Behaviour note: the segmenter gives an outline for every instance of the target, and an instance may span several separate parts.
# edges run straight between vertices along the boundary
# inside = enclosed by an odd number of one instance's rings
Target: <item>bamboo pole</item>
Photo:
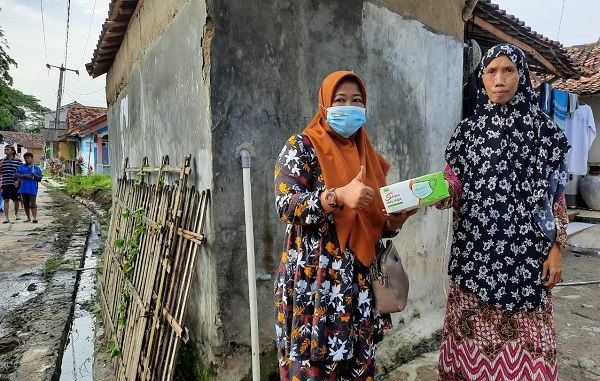
[[[195,273],[197,254],[203,241],[193,243],[190,257],[188,255],[188,261],[186,264],[186,276],[182,283],[184,287],[183,293],[180,294],[179,309],[178,313],[176,317],[180,325],[180,327],[185,315],[187,304],[187,300],[189,293],[191,284]],[[198,207],[194,223],[195,233],[201,236],[204,229],[205,214],[207,209],[208,195],[208,191],[203,191],[200,197],[200,201],[197,203]],[[174,368],[177,355],[179,349],[180,341],[182,337],[182,329],[176,336],[168,367],[167,381],[170,381],[173,377]]]

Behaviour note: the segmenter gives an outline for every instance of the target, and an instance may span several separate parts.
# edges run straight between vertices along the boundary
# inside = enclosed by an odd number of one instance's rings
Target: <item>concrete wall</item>
[[[133,18],[115,62],[107,76],[107,98],[109,102],[109,120],[110,162],[113,179],[121,178],[125,157],[129,158],[130,166],[138,166],[146,155],[151,165],[159,165],[162,155],[169,155],[171,165],[182,166],[185,155],[192,154],[192,171],[189,184],[200,190],[211,188],[213,179],[211,121],[209,110],[209,87],[203,75],[203,60],[202,45],[203,27],[206,17],[206,6],[203,1],[158,0],[146,0],[139,14]],[[211,247],[223,236],[215,237],[209,220],[207,227],[208,240],[198,257],[197,275],[189,305],[187,325],[194,339],[209,346],[217,343],[218,328],[215,256],[220,254]]]
[[[600,132],[600,93],[592,96],[582,96],[580,101],[587,103],[592,109],[593,114],[597,130]],[[588,162],[593,163],[600,163],[600,136],[595,139],[591,148],[589,152]]]
[[[133,17],[122,46],[107,77],[112,172],[115,179],[120,176],[125,156],[136,166],[145,155],[155,164],[163,154],[170,154],[172,164],[179,164],[185,153],[192,153],[194,162],[192,182],[200,189],[211,188],[212,200],[207,227],[208,238],[198,265],[196,283],[192,293],[187,325],[199,347],[204,364],[211,363],[219,380],[238,379],[249,371],[250,328],[248,303],[241,168],[235,152],[241,143],[251,143],[256,151],[252,169],[255,241],[258,283],[260,337],[263,350],[273,350],[273,279],[280,259],[284,225],[276,218],[272,188],[274,161],[289,135],[302,131],[315,112],[318,87],[326,74],[337,69],[351,69],[365,76],[368,94],[368,130],[376,146],[393,165],[388,181],[392,182],[443,168],[443,149],[461,114],[462,38],[461,0],[395,1],[368,1],[320,2],[309,0],[263,0],[234,2],[222,0],[145,0],[142,9]],[[428,209],[412,219],[395,242],[403,253],[412,282],[410,307],[397,321],[426,315],[443,307],[445,278],[444,255],[449,215]],[[433,333],[441,324],[441,320],[426,329]]]
[[[284,226],[276,217],[272,187],[275,160],[288,136],[301,131],[315,112],[318,87],[326,74],[337,69],[351,69],[365,76],[368,89],[368,130],[376,146],[393,165],[389,182],[442,169],[444,147],[461,114],[462,43],[454,37],[434,31],[420,22],[380,4],[357,0],[340,2],[288,1],[263,0],[250,2],[215,1],[212,12],[215,29],[211,52],[211,103],[214,149],[214,205],[222,206],[223,212],[214,215],[214,229],[227,238],[218,242],[218,283],[223,339],[233,347],[250,345],[250,330],[247,294],[243,207],[239,161],[233,156],[239,144],[249,141],[257,151],[252,170],[257,272],[267,281],[258,281],[259,324],[262,349],[272,348],[274,335],[272,298],[273,278],[280,258]],[[421,212],[409,223],[396,241],[404,255],[412,282],[411,303],[405,314],[395,318],[407,321],[414,316],[423,316],[443,306],[445,280],[444,253],[449,221],[447,213],[430,210]],[[221,378],[226,380],[238,370],[225,363],[220,363]],[[441,319],[437,325],[426,327],[432,332],[441,326]],[[459,9],[462,1],[452,1],[453,8]]]

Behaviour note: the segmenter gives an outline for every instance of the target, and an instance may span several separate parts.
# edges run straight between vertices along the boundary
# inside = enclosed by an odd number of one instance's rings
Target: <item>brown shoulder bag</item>
[[[398,312],[403,311],[406,305],[409,288],[409,279],[403,267],[401,259],[399,254],[391,240],[388,240],[383,247],[383,249],[379,250],[373,263],[370,270],[372,278],[373,290],[377,310],[382,314]]]

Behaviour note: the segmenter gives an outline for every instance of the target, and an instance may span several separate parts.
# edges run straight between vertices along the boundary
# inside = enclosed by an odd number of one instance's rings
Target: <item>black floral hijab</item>
[[[569,148],[567,140],[562,132],[539,108],[524,53],[518,48],[508,43],[492,47],[483,58],[479,74],[478,98],[475,114],[459,123],[446,149],[446,159],[463,184],[463,191],[455,235],[449,272],[454,281],[483,300],[508,309],[532,309],[540,305],[546,296],[540,278],[541,266],[556,235],[552,205],[563,191],[567,178],[564,161]],[[517,92],[510,101],[503,105],[492,102],[483,86],[483,71],[491,61],[503,54],[515,64],[520,78]]]

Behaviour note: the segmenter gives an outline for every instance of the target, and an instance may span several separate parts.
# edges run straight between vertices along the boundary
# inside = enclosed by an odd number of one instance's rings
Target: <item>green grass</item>
[[[52,258],[54,259],[49,259],[44,265],[44,267],[42,271],[44,277],[55,271],[61,266],[64,264],[68,264],[69,262],[68,260],[61,258]]]
[[[65,187],[65,190],[71,195],[75,195],[82,191],[86,193],[94,193],[99,190],[110,193],[112,181],[110,175],[93,174],[87,175],[79,175],[68,177]]]

